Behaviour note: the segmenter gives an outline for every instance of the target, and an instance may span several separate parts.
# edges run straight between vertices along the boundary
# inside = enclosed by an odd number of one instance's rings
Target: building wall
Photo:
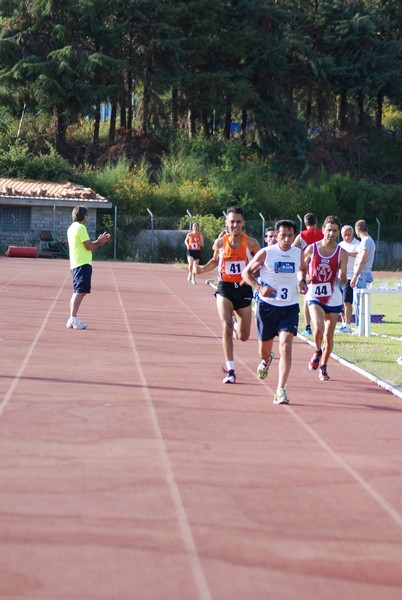
[[[53,207],[43,206],[31,206],[31,221],[29,231],[17,232],[1,232],[0,242],[2,251],[5,251],[9,245],[30,246],[36,246],[40,249],[40,232],[43,230],[48,230],[52,232],[54,239],[67,240],[67,230],[72,222],[72,207],[56,207],[54,214]],[[95,240],[96,224],[96,209],[92,209],[88,208],[88,219],[86,224],[90,238]]]

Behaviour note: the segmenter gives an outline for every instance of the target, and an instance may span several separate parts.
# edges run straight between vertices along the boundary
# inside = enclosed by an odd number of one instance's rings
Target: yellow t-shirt
[[[70,264],[70,268],[73,269],[86,264],[92,264],[92,251],[86,249],[83,242],[90,239],[88,233],[86,226],[78,222],[73,222],[67,230],[67,235],[69,248]]]

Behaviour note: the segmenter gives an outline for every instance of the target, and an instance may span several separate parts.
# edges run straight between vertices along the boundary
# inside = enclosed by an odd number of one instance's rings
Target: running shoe
[[[87,325],[83,323],[77,318],[69,318],[66,324],[67,329],[68,328],[71,328],[79,330],[82,330],[87,328]]]
[[[308,335],[312,335],[312,330],[310,325],[306,325],[306,327],[304,331],[300,333],[302,334],[300,335],[306,336]]]
[[[322,357],[322,350],[317,351],[310,360],[309,363],[309,369],[312,370],[317,370],[319,366],[321,355]]]
[[[351,325],[345,324],[342,331],[345,333],[352,333],[352,328],[349,326]]]
[[[196,280],[194,274],[191,279],[191,283],[194,284],[196,284]]]
[[[271,364],[274,357],[274,353],[271,351],[267,362],[264,360],[261,361],[257,368],[257,375],[260,379],[264,379],[268,376],[269,368]]]
[[[227,371],[225,370],[223,371],[227,374],[226,375],[223,380],[223,383],[226,384],[234,384],[236,380],[235,370],[231,370]]]
[[[187,277],[187,281],[190,282],[191,282],[192,278],[192,276],[191,272],[189,272]]]
[[[322,365],[319,370],[319,379],[322,381],[326,381],[330,380],[330,378],[327,372],[327,368],[326,365]]]
[[[286,393],[286,388],[282,387],[274,394],[274,398],[273,403],[276,404],[289,404],[289,400]]]
[[[345,332],[345,328],[346,326],[347,325],[343,324],[339,327],[338,331],[341,332]]]

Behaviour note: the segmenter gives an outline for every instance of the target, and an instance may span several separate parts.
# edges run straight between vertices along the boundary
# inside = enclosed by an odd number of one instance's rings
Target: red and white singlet
[[[316,243],[314,243],[312,257],[308,267],[309,274],[312,282],[308,284],[308,290],[306,296],[306,300],[318,302],[329,307],[336,307],[342,305],[342,293],[340,288],[338,276],[341,249],[338,245],[333,254],[329,257],[321,257]]]

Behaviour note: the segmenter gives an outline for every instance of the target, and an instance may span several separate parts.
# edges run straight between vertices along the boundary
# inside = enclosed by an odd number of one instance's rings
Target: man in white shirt
[[[285,387],[287,383],[291,367],[293,339],[297,334],[299,315],[299,302],[298,293],[306,293],[307,289],[305,277],[306,271],[303,253],[298,247],[292,247],[296,234],[296,224],[290,220],[279,220],[275,226],[277,244],[265,247],[259,251],[242,272],[242,276],[245,282],[258,292],[256,318],[259,342],[259,353],[262,360],[257,369],[257,376],[263,380],[267,375],[273,356],[272,348],[275,336],[279,336],[279,361],[277,391],[274,395],[274,404],[290,404]]]
[[[355,230],[356,234],[361,240],[354,266],[354,273],[350,283],[351,288],[363,289],[367,288],[373,281],[372,270],[374,259],[376,246],[373,240],[369,234],[367,224],[365,220],[360,220],[355,223]],[[359,325],[359,307],[357,302],[356,309],[356,325]]]
[[[350,284],[350,282],[354,274],[354,269],[355,261],[360,243],[358,239],[354,237],[354,232],[353,227],[349,225],[342,226],[341,235],[343,239],[339,244],[348,254],[347,269],[347,283],[342,288],[344,313],[341,315],[343,323],[339,329],[340,332],[347,333],[353,332],[350,326],[352,316],[353,294],[353,290]]]

